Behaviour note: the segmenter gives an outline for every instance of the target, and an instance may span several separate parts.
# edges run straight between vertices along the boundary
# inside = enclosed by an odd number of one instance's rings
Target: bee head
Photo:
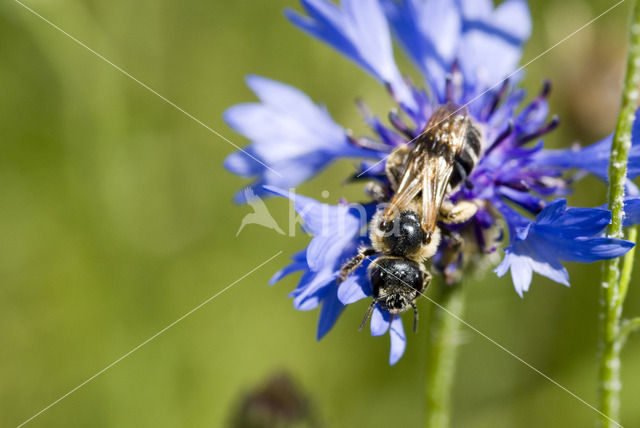
[[[424,287],[424,275],[417,263],[407,259],[396,257],[389,257],[383,256],[375,260],[370,266],[369,271],[369,275],[373,288],[373,295],[374,299],[382,309],[394,314],[399,314],[404,312],[413,306],[413,302],[418,296]]]
[[[422,230],[420,218],[416,212],[412,211],[403,211],[391,221],[381,221],[378,226],[383,234],[383,240],[392,255],[399,256],[405,256],[412,253],[415,253],[426,240],[424,231]]]

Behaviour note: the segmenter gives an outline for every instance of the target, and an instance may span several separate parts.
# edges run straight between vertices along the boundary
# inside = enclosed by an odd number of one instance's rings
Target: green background
[[[428,301],[419,301],[422,319],[420,334],[410,335],[405,357],[394,367],[388,367],[388,336],[373,338],[357,329],[368,302],[352,305],[325,340],[315,341],[317,312],[296,312],[287,296],[298,278],[289,278],[271,289],[266,282],[309,238],[299,231],[293,239],[252,225],[235,238],[240,221],[251,209],[231,203],[232,194],[247,182],[226,172],[220,164],[234,148],[11,0],[0,3],[0,402],[0,426],[16,426],[280,250],[283,254],[32,421],[32,427],[224,427],[240,397],[278,369],[290,370],[311,397],[326,427],[420,426],[422,420],[423,364]],[[290,83],[326,105],[338,122],[359,132],[365,129],[353,102],[360,95],[381,114],[391,105],[385,93],[373,80],[338,54],[294,29],[282,16],[284,6],[298,7],[294,0],[187,1],[153,0],[71,1],[29,0],[29,6],[237,144],[247,144],[220,119],[227,106],[256,99],[244,85],[244,76],[252,72]],[[520,300],[508,278],[485,277],[469,278],[468,309],[464,319],[590,403],[596,403],[598,289],[601,265],[570,265],[572,289],[535,276],[530,293]],[[552,109],[564,122],[546,141],[556,147],[596,141],[612,131],[618,107],[630,2],[624,3],[527,67],[526,87],[534,94],[545,77],[553,80]],[[464,330],[454,394],[453,427],[553,427],[594,426],[595,412],[469,329]],[[534,34],[522,61],[527,62],[611,6],[615,1],[534,1]],[[623,353],[623,425],[632,426],[640,421],[640,337],[634,336]],[[330,190],[332,203],[343,197],[360,199],[360,186],[341,186],[341,179],[353,170],[353,163],[345,160],[298,190],[317,199],[324,188]],[[583,180],[571,203],[595,207],[605,202],[606,189],[599,181]],[[640,290],[634,280],[628,296],[626,314],[640,315]],[[286,202],[275,199],[267,203],[283,228],[287,218]]]

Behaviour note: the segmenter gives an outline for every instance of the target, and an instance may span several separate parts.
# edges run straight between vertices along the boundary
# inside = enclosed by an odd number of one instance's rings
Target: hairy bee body
[[[420,202],[418,209],[422,220],[422,226],[428,241],[433,235],[446,194],[466,179],[473,169],[479,158],[481,150],[481,132],[472,122],[466,111],[451,103],[437,108],[422,133],[414,139],[412,147],[408,145],[402,146],[392,152],[387,163],[387,175],[392,186],[393,196],[383,214],[383,221],[388,221],[417,200]]]
[[[449,188],[454,189],[468,177],[479,160],[482,147],[482,137],[480,132],[476,126],[470,123],[465,136],[465,143],[461,151],[454,159],[454,168],[449,183]]]
[[[445,199],[448,194],[467,179],[480,157],[482,146],[481,132],[473,123],[465,109],[451,104],[437,108],[422,133],[408,144],[396,148],[387,159],[386,172],[393,195],[385,209],[375,214],[370,225],[371,248],[362,249],[357,257],[343,267],[338,280],[344,280],[360,263],[366,256],[379,255],[369,266],[368,274],[373,286],[373,300],[363,322],[367,320],[376,304],[394,315],[401,314],[410,308],[414,309],[414,331],[417,324],[417,310],[415,302],[430,282],[431,275],[427,272],[424,263],[434,255],[438,249],[441,233],[437,223],[462,223],[474,216],[478,208],[473,202],[465,201],[455,204]]]

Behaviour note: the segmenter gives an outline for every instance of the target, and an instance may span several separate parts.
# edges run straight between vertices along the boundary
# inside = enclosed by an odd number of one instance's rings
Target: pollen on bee
[[[441,232],[439,228],[436,228],[434,231],[428,244],[421,246],[418,252],[411,258],[419,262],[424,262],[434,256],[438,249],[441,239]]]

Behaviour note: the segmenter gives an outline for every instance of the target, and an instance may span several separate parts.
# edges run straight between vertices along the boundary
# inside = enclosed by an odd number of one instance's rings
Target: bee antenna
[[[448,102],[453,102],[454,93],[453,82],[453,75],[451,74],[447,74],[445,80],[445,90],[446,98]]]
[[[364,318],[358,330],[361,331],[364,327],[368,320],[371,318],[373,310],[378,300],[379,299],[374,299],[369,306],[367,310]]]
[[[416,333],[417,333],[418,325],[418,310],[416,305],[415,302],[412,302],[411,305],[413,309],[414,313],[413,328],[413,332]]]

